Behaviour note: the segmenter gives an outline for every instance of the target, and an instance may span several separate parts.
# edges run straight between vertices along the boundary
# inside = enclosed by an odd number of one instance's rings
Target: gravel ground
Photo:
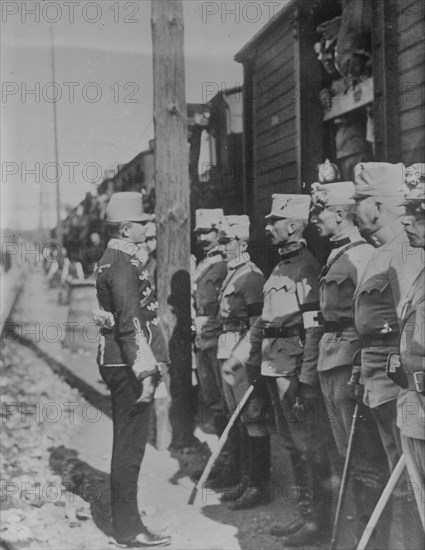
[[[65,487],[61,476],[50,468],[50,458],[54,449],[61,446],[65,449],[73,448],[76,436],[86,425],[85,416],[95,413],[81,397],[77,390],[71,388],[58,377],[52,374],[50,368],[25,347],[13,341],[6,341],[3,346],[3,358],[1,364],[2,421],[1,462],[2,491],[1,500],[1,538],[19,548],[106,548],[109,540],[95,525],[91,519],[90,503]]]

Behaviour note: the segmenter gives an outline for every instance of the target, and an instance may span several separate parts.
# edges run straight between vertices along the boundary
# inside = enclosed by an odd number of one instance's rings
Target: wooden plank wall
[[[400,99],[399,105],[400,149],[400,160],[408,164],[425,160],[425,63],[424,59],[425,43],[425,3],[421,0],[398,0],[396,15],[397,26],[398,72],[398,79]]]
[[[264,217],[270,210],[272,192],[288,193],[300,191],[297,184],[297,171],[294,165],[296,158],[296,133],[294,104],[298,99],[294,70],[292,29],[283,21],[281,25],[275,27],[265,39],[259,44],[257,52],[252,64],[253,107],[252,111],[253,123],[254,197],[256,221],[264,225]]]

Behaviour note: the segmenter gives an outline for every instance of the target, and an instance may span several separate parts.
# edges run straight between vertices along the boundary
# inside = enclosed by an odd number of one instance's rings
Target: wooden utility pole
[[[56,199],[56,217],[57,221],[56,230],[56,237],[60,248],[63,244],[63,232],[61,216],[61,201],[60,194],[59,171],[58,141],[57,122],[57,110],[56,103],[57,99],[55,98],[53,102],[53,115],[54,137],[55,165]],[[50,26],[51,52],[51,60],[52,82],[55,83],[55,60],[54,49],[53,28]]]
[[[169,342],[174,328],[175,318],[167,301],[173,285],[173,297],[178,296],[178,304],[173,306],[176,313],[179,308],[183,308],[183,316],[190,324],[190,192],[188,162],[187,116],[185,94],[184,39],[183,6],[181,0],[166,1],[162,0],[152,0],[151,24],[152,28],[153,59],[155,153],[155,170],[158,276],[157,290],[159,302],[159,316]],[[157,425],[157,448],[162,449],[168,447],[170,440],[170,432],[168,416],[169,400],[156,399]],[[190,341],[182,343],[190,359]]]

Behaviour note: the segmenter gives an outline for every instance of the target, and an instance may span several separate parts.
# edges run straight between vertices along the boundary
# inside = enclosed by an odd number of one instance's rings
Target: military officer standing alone
[[[319,379],[335,441],[341,458],[345,458],[355,404],[347,395],[347,385],[351,378],[353,359],[361,344],[354,327],[352,304],[353,295],[359,280],[375,249],[361,235],[354,223],[353,210],[354,183],[350,182],[339,182],[323,185],[316,183],[312,185],[312,220],[321,236],[328,239],[332,248],[326,264],[321,273],[320,286],[320,307],[323,318],[324,333],[320,342],[320,351],[318,365]],[[359,538],[385,484],[386,459],[375,423],[368,408],[360,403],[356,429],[357,435],[352,464],[353,493],[355,498],[357,526],[355,536]]]
[[[108,246],[99,263],[96,284],[97,294],[100,307],[99,315],[103,317],[98,359],[101,375],[111,392],[114,433],[111,468],[112,534],[118,546],[129,547],[163,546],[170,543],[170,537],[152,533],[142,523],[138,509],[138,478],[146,444],[153,397],[159,377],[158,363],[169,361],[165,350],[157,350],[156,357],[150,346],[159,328],[152,317],[156,317],[156,304],[150,289],[148,272],[142,270],[136,257],[137,245],[145,240],[145,225],[148,219],[142,208],[142,195],[134,192],[125,192],[112,195],[107,211],[107,218],[113,238],[109,241]]]
[[[402,447],[422,523],[425,531],[425,515],[422,494],[425,478],[425,319],[425,269],[424,265],[407,296],[402,313],[402,326],[400,344],[401,365],[406,377],[403,389],[399,392],[397,406],[398,410],[397,423],[400,430]],[[419,249],[424,264],[425,260],[425,164],[411,166],[407,170],[409,191],[405,198],[405,215],[402,221],[406,233],[412,247]],[[422,549],[425,541],[422,536]]]
[[[303,546],[311,542],[316,542],[323,529],[328,528],[329,514],[326,504],[314,494],[314,485],[319,489],[319,494],[323,496],[323,486],[330,473],[329,460],[326,449],[329,443],[327,418],[319,387],[317,371],[318,345],[322,331],[318,325],[320,265],[308,250],[303,235],[309,215],[310,197],[301,195],[274,194],[271,213],[267,217],[266,231],[272,238],[273,244],[280,246],[279,252],[281,259],[264,286],[264,304],[262,312],[251,331],[250,340],[244,339],[233,352],[229,362],[248,364],[261,352],[261,374],[266,377],[272,400],[275,404],[278,427],[284,424],[286,445],[290,455],[296,483],[300,491],[297,517],[272,528],[272,534],[285,537],[284,542],[286,546]]]
[[[369,406],[376,422],[387,457],[390,470],[394,468],[402,454],[400,434],[396,425],[397,413],[397,397],[400,390],[399,386],[386,376],[386,365],[389,354],[398,352],[400,335],[400,321],[401,305],[422,267],[420,255],[411,247],[401,225],[403,192],[402,188],[404,168],[402,164],[376,163],[359,163],[355,169],[355,215],[361,234],[371,242],[376,248],[362,275],[353,298],[355,326],[363,346],[362,351],[361,366],[364,385],[364,403]],[[407,541],[419,520],[410,502],[403,499],[404,514],[405,519],[412,512],[412,518],[403,522]]]
[[[224,491],[221,500],[230,503],[229,508],[236,510],[250,508],[269,500],[270,492],[268,485],[270,472],[270,439],[266,423],[265,410],[267,393],[258,363],[243,365],[238,364],[236,368],[228,368],[226,361],[231,356],[233,348],[244,338],[249,339],[249,330],[261,313],[263,305],[263,288],[265,280],[261,271],[251,260],[247,251],[249,236],[249,219],[247,215],[238,216],[224,216],[220,225],[219,241],[223,246],[223,252],[228,268],[228,273],[223,283],[219,297],[219,318],[221,326],[221,332],[218,343],[217,356],[222,365],[223,383],[224,394],[229,411],[234,411],[251,384],[255,383],[255,387],[243,412],[240,425],[240,464],[241,480],[239,484]]]

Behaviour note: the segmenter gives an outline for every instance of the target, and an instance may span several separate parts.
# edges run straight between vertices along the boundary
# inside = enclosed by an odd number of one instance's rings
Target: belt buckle
[[[420,393],[424,394],[425,392],[425,372],[421,371],[417,371],[413,373],[413,377],[415,386],[417,392]]]

